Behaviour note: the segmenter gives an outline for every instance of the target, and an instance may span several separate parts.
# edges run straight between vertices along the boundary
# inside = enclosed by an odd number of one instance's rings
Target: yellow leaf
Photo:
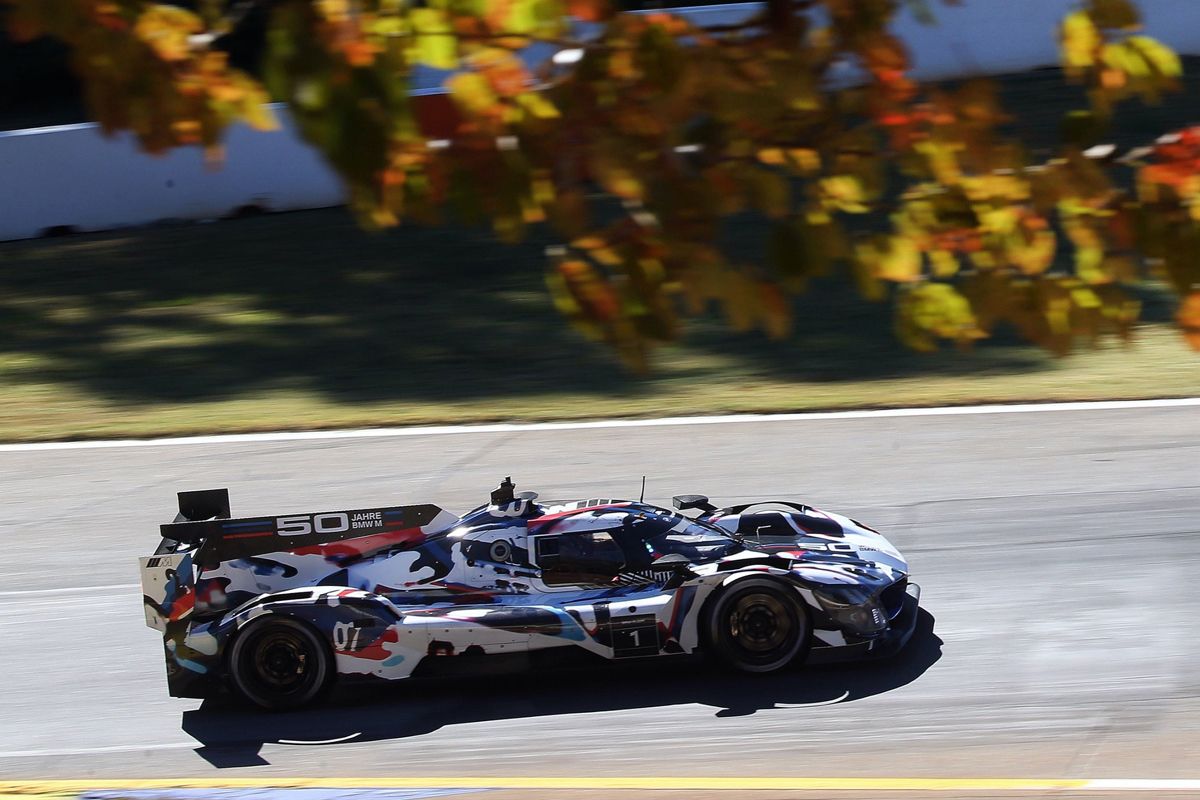
[[[943,250],[937,250],[930,253],[930,258],[933,275],[938,278],[948,278],[953,276],[958,272],[959,266],[959,262],[951,252]]]
[[[414,60],[435,69],[450,70],[457,68],[458,64],[457,49],[457,40],[445,15],[441,10],[432,8],[415,8],[409,14],[414,29],[415,45]]]
[[[1109,278],[1103,271],[1101,267],[1104,261],[1104,249],[1098,246],[1077,247],[1075,257],[1077,277],[1088,283],[1099,283],[1108,282]]]
[[[193,34],[198,33],[204,29],[202,20],[195,14],[190,11],[172,6],[160,5],[152,5],[140,14],[134,28],[134,32],[137,37],[152,48],[159,57],[167,61],[183,61],[189,57],[189,37]]]
[[[800,169],[804,172],[810,174],[820,171],[821,165],[820,157],[816,150],[805,148],[795,148],[788,151],[788,153]]]
[[[955,185],[961,180],[962,174],[958,159],[958,153],[965,149],[965,145],[958,142],[950,142],[927,140],[916,144],[915,149],[925,157],[934,178],[939,182],[945,185]]]
[[[543,174],[536,175],[531,183],[532,197],[535,202],[544,206],[553,203],[556,197],[556,192],[554,184],[550,178]]]
[[[530,197],[522,197],[520,201],[523,221],[528,224],[533,224],[545,221],[546,217],[543,208]]]
[[[864,188],[858,177],[851,175],[836,175],[820,180],[820,187],[825,198],[825,202],[828,207],[851,213],[866,213],[870,209],[864,204],[865,196]]]
[[[624,199],[638,200],[642,198],[643,192],[643,187],[639,179],[630,171],[622,167],[610,165],[598,177],[605,189],[615,195]]]
[[[1180,77],[1182,73],[1182,65],[1179,56],[1168,46],[1150,37],[1144,36],[1130,36],[1126,42],[1127,46],[1136,50],[1157,73],[1165,77],[1172,78]]]
[[[603,237],[594,235],[589,235],[577,238],[570,242],[570,246],[577,249],[590,250],[606,246],[607,242]]]
[[[905,236],[893,236],[890,241],[888,251],[880,253],[876,273],[880,279],[895,282],[909,282],[916,281],[921,275],[922,260],[921,253],[915,242]]]
[[[970,259],[974,267],[983,270],[996,268],[996,260],[993,254],[987,250],[980,250],[970,253]]]
[[[1128,47],[1126,42],[1105,44],[1101,50],[1101,59],[1105,65],[1121,74],[1137,78],[1146,77],[1149,73],[1149,66],[1147,61],[1141,57],[1139,52],[1135,49]]]
[[[527,92],[516,96],[516,102],[532,116],[539,119],[554,119],[560,116],[559,110],[554,104],[539,93],[533,92]]]
[[[476,73],[466,72],[461,72],[451,76],[445,83],[456,103],[472,114],[478,114],[488,111],[496,105],[497,99],[486,79]]]
[[[1080,11],[1069,14],[1062,22],[1060,41],[1063,66],[1070,70],[1085,69],[1094,65],[1096,52],[1103,40],[1091,17],[1085,12]]]
[[[937,348],[937,339],[951,339],[963,346],[985,336],[979,325],[967,299],[947,283],[927,283],[903,290],[896,308],[895,328],[898,337],[906,344],[916,350],[931,351]]]
[[[618,266],[622,263],[622,259],[615,249],[608,247],[600,247],[590,251],[590,256],[603,266]]]
[[[1020,214],[1018,210],[1011,206],[992,208],[981,206],[976,208],[976,214],[983,232],[1004,235],[1014,230],[1020,220]]]
[[[245,103],[244,120],[249,126],[259,131],[269,131],[278,129],[279,125],[276,116],[268,104],[269,98],[265,91],[260,89]]]
[[[1057,247],[1057,236],[1052,230],[1042,230],[1035,233],[1031,242],[1019,244],[1010,248],[1008,252],[1008,259],[1023,273],[1027,275],[1036,275],[1045,272],[1053,262]]]
[[[1088,288],[1084,287],[1071,289],[1071,299],[1076,306],[1086,309],[1097,309],[1103,305],[1095,292]]]
[[[786,163],[786,159],[783,150],[779,148],[766,148],[758,151],[758,159],[761,163],[769,165],[782,165]]]

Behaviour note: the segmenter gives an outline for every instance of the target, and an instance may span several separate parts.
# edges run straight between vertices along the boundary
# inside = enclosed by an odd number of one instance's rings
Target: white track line
[[[88,779],[0,781],[0,797],[60,796],[100,791],[138,793],[175,790],[233,790],[243,797],[287,789],[326,789],[368,791],[407,789],[428,790],[469,790],[492,789],[532,790],[656,790],[738,792],[737,798],[749,790],[820,792],[898,792],[973,797],[982,792],[1014,797],[1036,792],[1038,796],[1073,794],[1080,792],[1194,792],[1200,788],[1200,779],[921,778],[855,777],[804,778],[800,777],[645,777],[623,776],[590,777],[542,776],[533,777],[437,776],[379,777],[375,778],[223,777],[206,778]]]
[[[302,431],[161,438],[0,444],[0,452],[21,452],[59,450],[196,445],[403,437],[436,435],[656,427],[750,423],[799,422],[827,420],[1056,412],[1200,407],[1200,398],[1024,404],[1010,404],[770,414],[672,417],[648,419],[615,419],[569,422],[509,423],[317,431]]]
[[[133,589],[139,588],[140,584],[131,583],[127,584],[116,584],[93,586],[61,587],[43,589],[21,590],[10,590],[0,591],[0,597],[13,596],[49,595],[90,592]]]
[[[1086,790],[1095,791],[1200,791],[1200,779],[1092,779],[1087,782]]]
[[[24,750],[0,750],[0,759],[17,758],[38,758],[76,756],[111,753],[134,752],[146,752],[163,750],[186,749],[197,749],[203,746],[199,741],[191,742],[165,743],[154,743],[89,747],[71,748],[55,748]],[[103,783],[97,779],[97,784]]]

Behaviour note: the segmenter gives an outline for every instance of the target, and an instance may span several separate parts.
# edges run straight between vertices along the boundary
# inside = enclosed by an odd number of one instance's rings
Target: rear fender
[[[310,587],[261,595],[228,614],[222,624],[232,628],[225,652],[230,652],[233,639],[253,623],[273,615],[285,615],[309,624],[329,646],[334,655],[338,674],[373,675],[392,679],[407,677],[426,653],[429,644],[426,626],[405,625],[402,615],[394,604],[385,597],[361,590],[335,587]]]

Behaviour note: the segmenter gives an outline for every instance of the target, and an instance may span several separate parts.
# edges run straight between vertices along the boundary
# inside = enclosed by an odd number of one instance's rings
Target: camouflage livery
[[[918,591],[899,552],[879,534],[847,518],[794,503],[764,503],[716,510],[698,495],[676,498],[677,507],[701,510],[696,518],[641,502],[597,499],[566,503],[538,503],[533,492],[517,496],[507,480],[488,503],[459,518],[431,504],[238,519],[230,518],[226,490],[181,493],[177,521],[162,526],[163,541],[154,555],[140,560],[146,621],[163,635],[170,693],[175,696],[205,697],[229,679],[252,700],[271,707],[285,707],[246,690],[241,671],[284,672],[288,680],[325,661],[336,676],[395,680],[472,663],[479,656],[533,656],[554,663],[567,653],[610,659],[710,652],[745,670],[767,671],[801,659],[885,655],[902,647],[915,627]],[[244,632],[284,618],[300,624],[275,631],[293,643],[236,644]]]

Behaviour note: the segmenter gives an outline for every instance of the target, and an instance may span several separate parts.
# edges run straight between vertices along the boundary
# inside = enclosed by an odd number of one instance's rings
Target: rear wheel
[[[735,583],[715,598],[707,619],[707,639],[711,653],[722,663],[740,671],[762,673],[778,670],[799,659],[809,642],[810,626],[807,613],[797,600],[794,591],[775,581],[757,578],[749,578]]]
[[[290,618],[271,615],[251,623],[237,636],[230,651],[229,663],[231,680],[236,691],[253,703],[270,710],[290,710],[313,703],[322,696],[331,684],[334,674],[333,658],[329,647],[308,624]]]

